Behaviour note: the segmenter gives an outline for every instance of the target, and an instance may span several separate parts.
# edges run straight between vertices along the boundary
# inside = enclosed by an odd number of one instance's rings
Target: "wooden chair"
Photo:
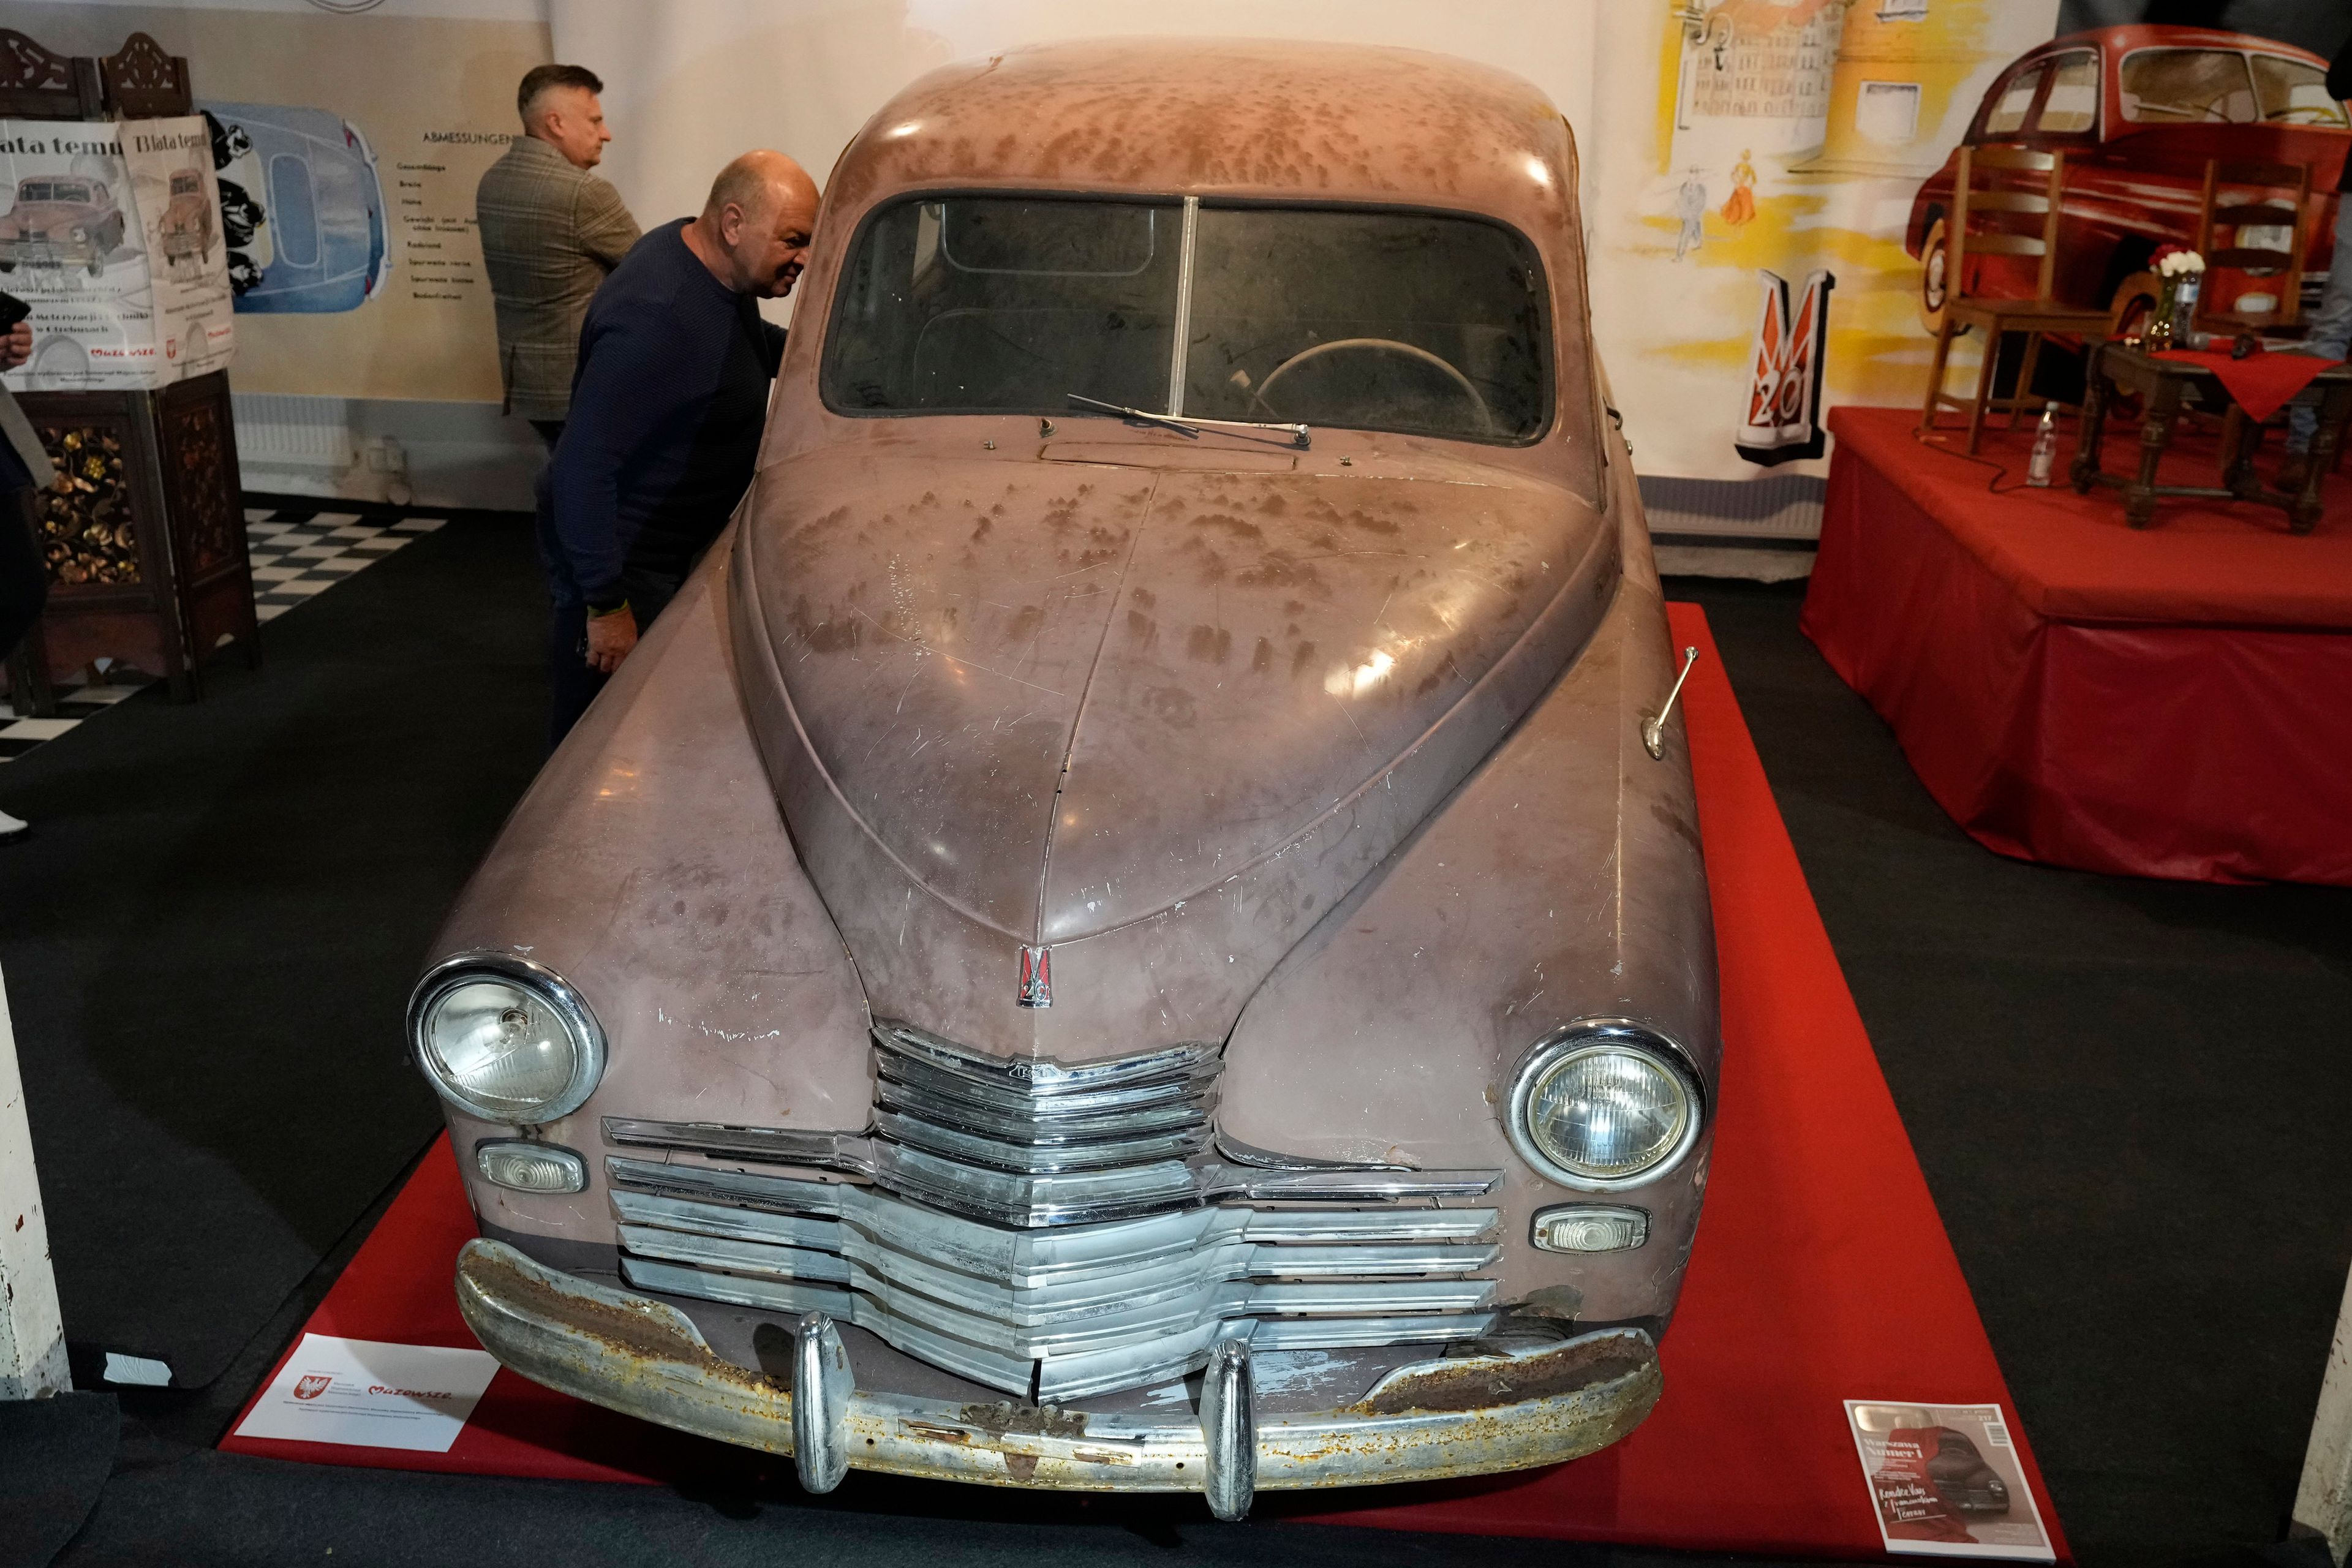
[[[2206,163],[2195,248],[2204,257],[2208,270],[2192,323],[2200,328],[2233,335],[2241,331],[2283,336],[2301,335],[2301,291],[2312,205],[2311,170],[2309,164],[2209,159]],[[2267,275],[2276,282],[2269,310],[2212,309],[2216,269]],[[2287,249],[2241,245],[2242,231],[2251,228],[2289,228],[2292,237]],[[2293,193],[2292,207],[2257,199],[2266,192]],[[2216,231],[2228,230],[2229,244],[2215,247]]]
[[[1933,430],[1937,408],[1947,407],[1969,413],[1967,451],[1977,452],[1988,406],[2006,410],[2013,427],[2017,412],[2033,403],[2032,385],[2042,338],[2055,333],[2103,338],[2108,326],[2108,312],[2063,303],[2054,299],[2065,155],[2014,146],[1961,147],[1956,178],[1954,211],[1948,224],[1946,281],[1947,301],[1918,429],[1924,435]],[[2000,299],[1969,294],[1968,259],[1974,255],[2040,258],[2035,295],[2027,299]],[[1972,399],[1955,396],[1943,390],[1952,338],[1970,326],[1984,331],[1983,361]],[[2002,344],[2011,333],[2025,334],[2024,353],[2015,388],[2008,397],[1992,396],[1993,380]],[[2025,233],[1996,224],[2012,215],[2039,218],[2038,232]],[[2039,190],[2019,188],[2015,180],[1995,183],[2000,175],[2042,174]],[[1995,219],[1970,232],[1971,220]]]

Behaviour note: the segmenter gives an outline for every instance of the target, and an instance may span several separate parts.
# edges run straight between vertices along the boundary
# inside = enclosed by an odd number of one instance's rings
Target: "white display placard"
[[[408,1345],[307,1334],[236,1429],[238,1436],[318,1442],[447,1453],[499,1367],[495,1358],[482,1350]]]
[[[119,122],[0,120],[0,288],[29,303],[34,337],[32,358],[5,378],[16,391],[152,390],[227,365],[233,353],[232,296],[208,131],[201,115]]]

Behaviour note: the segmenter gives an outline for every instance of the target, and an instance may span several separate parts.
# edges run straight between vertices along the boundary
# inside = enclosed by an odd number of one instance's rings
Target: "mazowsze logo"
[[[331,1384],[331,1377],[327,1374],[304,1374],[299,1379],[293,1392],[295,1399],[306,1401],[315,1399],[327,1392]]]

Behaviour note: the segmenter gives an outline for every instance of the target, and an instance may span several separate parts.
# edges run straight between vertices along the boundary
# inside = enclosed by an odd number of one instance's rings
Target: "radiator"
[[[347,415],[347,401],[341,398],[239,394],[233,395],[235,435],[241,467],[341,472],[354,468],[357,459]]]

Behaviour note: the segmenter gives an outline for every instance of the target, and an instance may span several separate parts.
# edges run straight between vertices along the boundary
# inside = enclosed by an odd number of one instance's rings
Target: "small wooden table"
[[[2158,485],[2157,468],[2184,406],[2225,416],[2238,406],[2215,372],[2191,362],[2161,359],[2117,341],[2095,345],[2089,358],[2081,437],[2070,475],[2075,490],[2087,494],[2094,484],[2106,484],[2124,491],[2126,517],[2134,529],[2149,526],[2158,499],[2185,498],[2246,500],[2279,507],[2287,513],[2293,533],[2309,533],[2322,516],[2320,489],[2352,416],[2352,363],[2330,367],[2288,402],[2290,405],[2315,406],[2320,414],[2307,477],[2299,490],[2291,492],[2265,485],[2252,470],[2262,426],[2250,420],[2219,486]],[[2100,470],[2099,454],[2107,406],[2117,391],[2140,394],[2146,411],[2140,433],[2140,463],[2135,476],[2110,475]]]

